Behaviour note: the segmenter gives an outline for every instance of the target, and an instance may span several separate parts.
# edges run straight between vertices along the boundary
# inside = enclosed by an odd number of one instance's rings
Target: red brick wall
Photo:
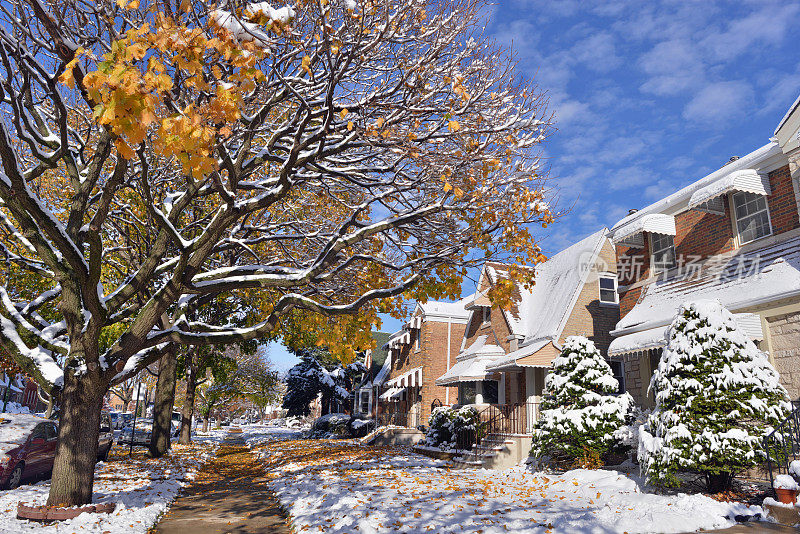
[[[679,214],[675,218],[676,228],[675,245],[677,258],[684,257],[686,262],[695,259],[700,260],[732,250],[735,245],[729,203],[727,197],[722,197],[725,210],[725,214],[715,214],[694,210],[689,210]]]
[[[717,215],[689,209],[675,216],[676,232],[675,240],[677,257],[683,256],[687,262],[693,256],[703,259],[733,250],[735,246],[731,208],[728,197],[723,197],[725,215]],[[800,227],[800,219],[788,165],[769,173],[769,178],[772,194],[767,198],[774,236]],[[637,281],[645,280],[650,276],[649,261],[649,240],[645,237],[645,247],[639,250],[618,245],[617,253],[621,267],[635,257],[643,267],[639,270],[640,276],[638,280],[627,279],[624,275],[630,272],[623,267],[620,285],[630,285]],[[620,297],[620,314],[623,318],[636,303],[641,293],[641,286],[630,289]]]
[[[794,194],[789,167],[788,165],[769,174],[771,190],[771,194],[768,198],[768,202],[773,230],[773,234],[779,234],[800,227],[800,218],[798,215],[797,203]]]
[[[422,402],[421,413],[423,424],[427,424],[431,411],[431,406],[435,399],[446,405],[447,390],[449,390],[449,404],[456,404],[458,395],[458,387],[445,387],[436,385],[435,380],[441,376],[456,363],[456,359],[461,345],[466,324],[450,323],[450,364],[448,368],[447,349],[448,323],[444,322],[427,321],[422,324],[422,352],[421,359],[423,367],[423,385],[421,389]]]

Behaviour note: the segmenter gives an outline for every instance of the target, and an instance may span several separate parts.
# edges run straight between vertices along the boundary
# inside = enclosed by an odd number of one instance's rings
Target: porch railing
[[[538,418],[539,412],[539,402],[528,402],[504,405],[491,405],[478,409],[478,424],[476,430],[460,431],[456,437],[457,449],[470,451],[475,446],[480,444],[482,440],[488,436],[494,436],[501,440],[514,435],[529,434],[533,431],[533,425]]]
[[[774,486],[774,477],[779,474],[789,474],[790,463],[800,457],[800,400],[792,401],[792,411],[789,416],[764,438],[764,448],[767,470],[769,474],[770,486]]]

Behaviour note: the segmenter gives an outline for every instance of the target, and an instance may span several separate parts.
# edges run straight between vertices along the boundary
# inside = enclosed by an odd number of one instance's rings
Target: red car
[[[0,413],[0,487],[8,489],[16,488],[24,478],[38,477],[52,472],[57,442],[57,428],[55,422],[38,416],[27,414],[14,414]]]

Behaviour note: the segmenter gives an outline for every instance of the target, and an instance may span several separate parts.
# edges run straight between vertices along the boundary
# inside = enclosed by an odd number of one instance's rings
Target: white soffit
[[[641,245],[641,237],[644,232],[676,236],[675,218],[671,215],[657,213],[652,214],[646,214],[640,217],[634,219],[615,230],[611,238],[615,244],[629,244],[633,245],[637,244]]]
[[[741,169],[730,173],[711,183],[699,189],[693,193],[689,201],[688,207],[692,209],[702,206],[719,197],[731,192],[748,192],[760,195],[767,196],[771,193],[768,177],[765,175],[760,175],[755,169]]]

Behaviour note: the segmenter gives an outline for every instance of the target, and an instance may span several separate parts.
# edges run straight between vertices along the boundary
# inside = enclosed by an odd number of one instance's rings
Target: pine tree
[[[542,415],[535,432],[532,454],[537,457],[548,456],[557,461],[563,462],[592,456],[603,457],[617,448],[618,441],[613,434],[627,423],[633,406],[633,398],[627,393],[616,395],[620,385],[613,375],[612,370],[592,341],[580,336],[571,336],[566,339],[561,354],[553,362],[553,370],[545,379],[544,400],[541,405]]]
[[[648,481],[660,485],[678,485],[677,472],[684,471],[700,473],[705,476],[709,491],[714,493],[728,489],[736,472],[756,465],[762,457],[762,437],[786,417],[790,408],[787,391],[779,384],[779,376],[766,357],[738,327],[732,314],[717,301],[700,300],[683,304],[667,332],[667,344],[649,387],[654,392],[656,407],[640,430],[639,461]]]

